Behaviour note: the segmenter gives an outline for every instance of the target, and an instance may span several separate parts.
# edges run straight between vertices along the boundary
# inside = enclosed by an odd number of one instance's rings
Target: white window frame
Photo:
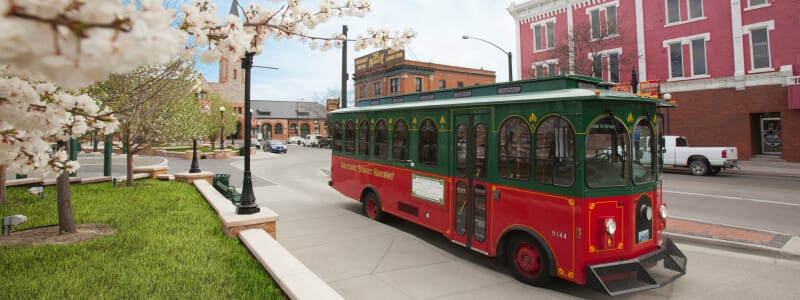
[[[600,10],[599,11],[600,16],[605,16],[605,20],[606,32],[608,32],[608,22],[607,7],[615,7],[616,15],[615,14],[616,20],[616,33],[611,35],[606,36],[605,38],[609,38],[618,37],[619,35],[620,22],[619,21],[619,1],[612,1],[605,3],[586,8],[585,12],[590,23],[590,30],[593,30],[593,25],[591,22],[591,13],[596,10]],[[590,39],[593,41],[601,40],[596,38]],[[599,26],[603,29],[603,23]],[[593,32],[589,33],[593,36]],[[602,39],[602,32],[601,37]]]
[[[555,32],[556,18],[548,18],[550,19],[545,19],[530,25],[532,31],[533,39],[533,51],[534,53],[547,51],[555,49]],[[535,28],[540,26],[544,37],[540,36],[541,40],[544,45],[541,49],[537,49],[536,41]],[[547,24],[553,22],[553,34],[554,38],[551,45],[548,40]]]
[[[690,12],[691,7],[690,0],[678,0],[678,8],[679,20],[675,22],[669,23],[669,13],[668,0],[664,0],[665,16],[665,23],[664,27],[676,26],[679,25],[705,20],[707,19],[705,12],[706,11],[703,4],[703,14],[701,17],[691,18],[691,10]],[[683,16],[681,6],[681,2],[685,3],[686,9],[687,11],[685,16],[687,18],[683,20]]]
[[[601,72],[603,72],[603,78],[611,79],[611,70],[610,65],[609,54],[617,54],[618,58],[618,68],[617,73],[618,71],[621,81],[622,75],[621,71],[622,51],[622,48],[613,48],[595,52],[600,55],[601,59]],[[592,62],[595,53],[588,53],[587,58]],[[605,72],[602,70],[605,69]]]
[[[701,16],[693,18],[691,17],[692,13],[692,9],[691,2],[693,0],[686,0],[687,14],[687,21],[692,21],[701,19],[705,19],[705,13],[704,2],[703,0],[699,0],[701,3]]]
[[[773,57],[771,52],[772,48],[771,46],[770,31],[774,30],[775,28],[774,20],[771,20],[762,22],[755,23],[743,26],[742,29],[743,35],[748,35],[748,39],[750,50],[750,71],[747,73],[755,73],[770,72],[775,70],[772,61]],[[762,29],[766,29],[767,33],[767,39],[769,50],[769,58],[770,66],[765,68],[754,68],[755,58],[751,33],[753,30]]]
[[[663,41],[662,45],[667,51],[667,56],[668,76],[672,76],[672,66],[669,48],[671,44],[680,43],[681,47],[682,67],[684,67],[687,61],[683,52],[683,46],[688,45],[689,51],[689,62],[691,66],[690,70],[691,74],[687,77],[685,73],[682,77],[669,77],[668,82],[673,81],[707,78],[711,77],[707,59],[708,57],[708,50],[707,45],[710,40],[710,32],[700,34],[672,39]],[[706,46],[704,48],[705,56],[706,74],[698,75],[694,75],[693,50],[691,46],[692,41],[699,39],[703,39]]]
[[[532,63],[532,67],[534,74],[536,78],[540,77],[536,75],[536,69],[538,66],[542,66],[543,70],[547,70],[547,74],[546,77],[553,76],[557,75],[558,65],[558,59],[548,59],[550,60],[537,61]],[[549,64],[554,64],[555,66],[555,70],[554,70],[550,70]],[[553,74],[554,71],[557,73]]]
[[[744,10],[744,11],[748,11],[761,8],[770,7],[771,5],[772,4],[768,1],[770,0],[766,0],[764,4],[755,5],[751,6],[750,1],[751,0],[743,0],[746,1],[746,6],[747,6]]]

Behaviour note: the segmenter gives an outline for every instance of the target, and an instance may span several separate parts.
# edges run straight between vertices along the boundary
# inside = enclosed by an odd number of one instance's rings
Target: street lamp
[[[508,75],[509,81],[513,81],[512,72],[512,52],[510,51],[506,51],[502,48],[493,43],[483,39],[471,36],[466,35],[462,35],[462,39],[474,39],[482,41],[487,43],[497,48],[507,55],[508,59]]]
[[[253,214],[258,213],[260,209],[255,202],[255,197],[253,191],[250,167],[251,127],[250,95],[251,79],[251,70],[253,66],[253,56],[256,54],[252,52],[245,52],[245,56],[242,60],[241,66],[245,72],[244,76],[245,82],[245,94],[244,105],[245,119],[244,145],[245,149],[244,154],[244,175],[242,192],[240,201],[237,205],[237,214]]]
[[[224,106],[220,106],[219,111],[220,111],[221,121],[220,144],[220,150],[224,150],[224,116],[225,108]]]

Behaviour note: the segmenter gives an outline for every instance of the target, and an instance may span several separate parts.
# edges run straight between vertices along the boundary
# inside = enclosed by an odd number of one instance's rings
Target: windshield
[[[627,160],[627,155],[629,139],[624,125],[610,114],[596,120],[592,125],[586,139],[585,173],[586,179],[586,184],[590,187],[601,187],[624,186],[628,183]]]
[[[275,146],[282,145],[284,144],[280,141],[276,140],[271,140],[270,142],[270,146],[271,145]]]

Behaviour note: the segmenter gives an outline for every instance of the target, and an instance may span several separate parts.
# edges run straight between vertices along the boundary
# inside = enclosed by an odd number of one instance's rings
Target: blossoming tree
[[[59,172],[59,220],[61,232],[73,232],[68,183],[64,171],[78,169],[77,163],[68,161],[64,147],[53,153],[47,140],[53,138],[62,141],[78,136],[96,128],[105,133],[114,131],[116,124],[109,111],[100,108],[91,97],[64,92],[78,89],[116,73],[130,72],[139,66],[163,64],[176,57],[191,59],[202,48],[201,61],[212,62],[223,56],[241,59],[246,52],[260,54],[267,39],[281,40],[294,37],[310,44],[312,49],[328,49],[342,45],[344,36],[338,34],[327,37],[316,36],[308,32],[333,17],[362,16],[370,10],[371,4],[365,0],[349,0],[344,3],[334,0],[321,0],[317,9],[312,11],[302,5],[300,0],[273,1],[279,8],[266,8],[253,3],[243,10],[245,21],[236,16],[229,16],[222,20],[217,16],[216,7],[210,0],[197,0],[181,6],[181,14],[165,7],[160,0],[112,1],[106,0],[0,0],[0,163],[13,172],[37,175]],[[380,48],[402,48],[415,34],[410,29],[401,33],[373,29],[353,40],[356,51],[370,46]]]

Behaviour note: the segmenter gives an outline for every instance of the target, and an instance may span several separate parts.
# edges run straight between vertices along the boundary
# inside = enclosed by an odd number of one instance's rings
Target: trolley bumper
[[[687,260],[685,256],[669,238],[665,238],[663,246],[655,251],[633,259],[590,266],[587,271],[587,284],[606,293],[611,296],[615,296],[665,286],[686,273]]]

